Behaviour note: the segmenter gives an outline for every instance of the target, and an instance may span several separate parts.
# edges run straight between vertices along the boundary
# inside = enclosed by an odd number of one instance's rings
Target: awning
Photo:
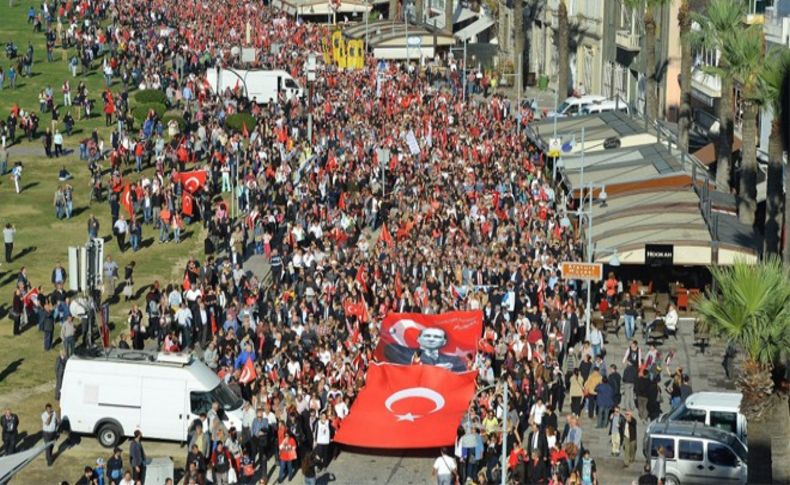
[[[474,22],[454,34],[457,39],[464,42],[476,36],[491,27],[495,24],[495,20],[490,17],[481,17]]]
[[[711,142],[692,154],[702,163],[707,167],[716,161],[716,154],[715,143]],[[732,149],[733,153],[740,151],[742,144],[741,139],[734,135],[733,140],[733,145]]]

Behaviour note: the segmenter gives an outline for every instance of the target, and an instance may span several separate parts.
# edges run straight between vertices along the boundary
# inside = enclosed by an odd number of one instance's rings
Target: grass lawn
[[[12,337],[12,323],[7,314],[11,304],[17,273],[22,266],[26,265],[32,286],[43,285],[45,291],[51,291],[50,274],[56,262],[68,263],[67,247],[84,244],[87,238],[87,219],[92,213],[100,219],[101,233],[106,239],[112,235],[109,205],[105,202],[89,204],[89,171],[78,155],[79,140],[97,127],[109,147],[109,135],[101,115],[86,121],[77,121],[73,137],[64,139],[64,148],[74,151],[58,160],[45,158],[40,139],[15,145],[10,151],[9,166],[18,160],[24,163],[22,194],[17,195],[9,175],[0,178],[0,224],[13,223],[17,229],[13,263],[0,265],[0,349],[0,407],[10,406],[21,417],[20,431],[33,436],[41,430],[40,414],[46,402],[53,402],[54,368],[58,347],[47,353],[43,352],[43,337],[35,328],[30,328],[22,336]],[[39,2],[16,1],[14,7],[0,1],[0,42],[14,41],[23,55],[30,41],[36,50],[32,78],[18,78],[16,90],[0,90],[0,116],[6,118],[14,102],[26,110],[38,110],[38,92],[49,84],[56,93],[55,100],[62,104],[61,84],[70,74],[63,51],[56,48],[56,62],[47,63],[43,33],[34,33],[31,25],[26,23],[28,7]],[[193,224],[185,229],[186,240],[179,244],[154,242],[158,235],[150,225],[143,228],[143,249],[134,254],[129,249],[121,255],[114,241],[107,241],[105,253],[113,256],[121,268],[132,259],[136,262],[135,287],[142,300],[141,288],[156,279],[163,283],[180,281],[179,275],[187,256],[202,254],[202,226]],[[15,479],[14,483],[57,483],[61,480],[75,481],[86,464],[94,464],[98,456],[109,457],[93,438],[85,437],[80,445],[65,452],[50,469],[41,456]],[[56,220],[52,200],[59,183],[57,176],[61,165],[65,165],[75,178],[69,182],[74,188],[74,216],[68,221]],[[115,323],[114,337],[127,327],[125,317],[129,306],[122,302],[111,306],[111,321]],[[91,96],[97,100],[103,88],[103,78],[94,72],[85,79]],[[0,54],[0,65],[5,69],[11,64],[2,50]],[[42,130],[52,118],[47,114],[40,114]],[[171,450],[172,445],[155,445],[148,454],[155,457],[158,446]],[[76,89],[79,79],[71,79],[72,90]],[[102,103],[96,102],[96,111],[101,112]],[[136,181],[137,175],[131,174],[129,178]],[[28,438],[26,445],[34,443]],[[65,113],[61,107],[61,118]]]

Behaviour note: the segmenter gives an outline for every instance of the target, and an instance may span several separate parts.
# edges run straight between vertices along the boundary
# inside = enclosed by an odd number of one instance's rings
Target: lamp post
[[[587,240],[587,248],[586,263],[594,263],[593,258],[594,247],[592,238],[593,222],[593,204],[595,197],[594,190],[599,188],[598,198],[601,202],[601,207],[606,207],[607,193],[604,185],[591,182],[580,187],[579,208],[577,211],[581,229],[581,224],[586,217],[587,224],[586,232]],[[586,334],[590,333],[591,309],[591,296],[592,280],[587,280],[587,289],[585,313],[585,324]],[[567,228],[571,226],[570,219],[565,215],[560,222],[561,226]],[[585,208],[588,198],[589,200],[589,206]]]

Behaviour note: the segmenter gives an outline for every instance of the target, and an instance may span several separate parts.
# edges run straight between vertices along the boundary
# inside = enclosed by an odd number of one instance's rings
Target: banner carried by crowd
[[[438,447],[453,444],[458,426],[475,392],[475,371],[456,373],[431,365],[414,365],[372,364],[368,369],[365,386],[360,392],[352,407],[349,415],[343,422],[335,437],[336,442],[359,447],[398,449]]]
[[[380,338],[375,354],[379,361],[400,364],[422,364],[433,365],[457,372],[467,371],[467,359],[473,359],[477,351],[477,343],[482,333],[483,315],[481,311],[454,311],[436,315],[430,315],[415,313],[391,313],[384,318],[381,325]]]

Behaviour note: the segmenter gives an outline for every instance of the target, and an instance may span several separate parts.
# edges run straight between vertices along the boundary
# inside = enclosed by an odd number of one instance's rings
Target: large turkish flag
[[[454,444],[457,429],[475,391],[475,372],[454,373],[439,367],[426,365],[404,366],[388,364],[372,364],[367,371],[366,384],[355,401],[347,418],[343,420],[335,438],[337,442],[360,447],[398,449],[439,447]]]
[[[473,357],[477,351],[477,344],[482,334],[482,325],[483,315],[481,311],[456,311],[435,315],[412,313],[391,313],[386,316],[381,325],[380,338],[375,355],[379,361],[401,364],[420,363],[440,366],[458,372],[466,371],[466,358],[470,353]],[[439,335],[444,334],[445,342],[438,350],[438,355],[432,356],[421,350],[420,336],[427,329],[440,329]]]
[[[191,193],[195,192],[206,185],[207,179],[207,174],[205,170],[195,170],[187,172],[179,172],[178,176],[181,183],[182,183],[185,190]]]

